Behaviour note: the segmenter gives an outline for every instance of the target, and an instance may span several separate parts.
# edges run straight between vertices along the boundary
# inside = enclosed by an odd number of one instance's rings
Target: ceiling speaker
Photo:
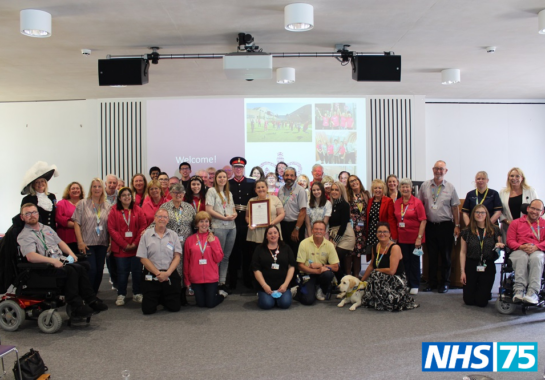
[[[148,83],[149,79],[149,60],[138,58],[129,58],[127,59],[103,59],[98,61],[98,66],[99,86],[117,86],[140,85]]]
[[[355,56],[351,59],[352,69],[352,79],[359,81],[384,81],[399,82],[401,79],[401,56],[397,55],[370,55],[368,56]]]

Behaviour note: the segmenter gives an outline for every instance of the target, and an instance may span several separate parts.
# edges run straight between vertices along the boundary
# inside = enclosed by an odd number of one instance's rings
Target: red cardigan
[[[193,284],[214,283],[219,281],[218,263],[222,260],[224,255],[218,238],[216,237],[214,241],[208,243],[204,252],[204,257],[207,261],[206,265],[200,265],[199,260],[203,259],[197,240],[200,236],[201,242],[204,241],[204,237],[209,233],[203,234],[196,233],[188,237],[185,242],[183,252],[183,266],[184,282],[186,286]]]
[[[121,211],[117,209],[117,205],[113,206],[110,211],[108,218],[108,229],[111,239],[111,249],[115,257],[131,257],[136,255],[142,232],[147,226],[144,213],[141,208],[135,204],[131,211],[130,226],[130,230],[132,233],[132,237],[125,237],[125,233],[129,230],[126,224]],[[124,248],[129,244],[136,244],[136,249],[129,251],[125,251]],[[128,220],[129,215],[125,211],[125,216]]]
[[[161,207],[161,205],[165,203],[165,197],[161,198],[158,204],[155,204],[151,198],[151,197],[147,196],[143,201],[142,210],[144,212],[147,225],[148,227],[154,220],[155,214],[157,210]]]
[[[387,222],[390,226],[391,238],[397,241],[398,237],[397,230],[397,222],[395,217],[394,208],[394,203],[392,199],[387,196],[383,196],[381,202],[379,213],[379,222]],[[367,216],[366,237],[369,232],[369,216],[374,199],[373,197],[369,199],[367,210]]]

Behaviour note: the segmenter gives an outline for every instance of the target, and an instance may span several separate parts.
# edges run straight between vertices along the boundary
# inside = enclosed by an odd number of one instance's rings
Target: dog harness
[[[345,296],[345,298],[349,298],[356,292],[365,288],[366,282],[364,281],[360,281],[360,283],[356,286],[351,289],[353,290],[348,291]]]

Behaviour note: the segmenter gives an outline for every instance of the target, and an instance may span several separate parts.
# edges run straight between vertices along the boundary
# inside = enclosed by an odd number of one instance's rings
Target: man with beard
[[[285,213],[285,218],[281,221],[282,239],[289,245],[293,252],[298,252],[300,241],[304,239],[304,228],[302,228],[305,222],[307,202],[307,196],[305,190],[295,182],[297,177],[296,169],[292,167],[287,167],[284,172],[284,186],[278,191],[278,197],[282,202]]]

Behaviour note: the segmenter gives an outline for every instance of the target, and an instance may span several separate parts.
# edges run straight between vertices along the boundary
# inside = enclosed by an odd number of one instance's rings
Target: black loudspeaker
[[[102,59],[98,60],[98,70],[99,84],[100,86],[133,85],[142,85],[148,83],[149,79],[149,60],[138,58],[131,58],[129,59]]]
[[[397,55],[371,55],[369,56],[354,56],[351,61],[352,65],[352,79],[359,81],[388,81],[399,82],[401,79],[401,56]]]

